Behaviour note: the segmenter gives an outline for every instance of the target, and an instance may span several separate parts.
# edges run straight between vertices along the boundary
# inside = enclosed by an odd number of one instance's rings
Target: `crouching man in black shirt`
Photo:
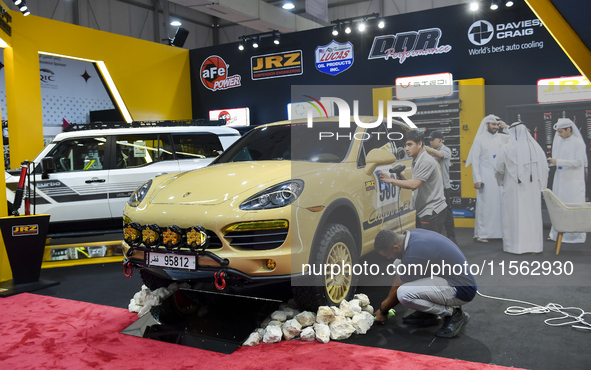
[[[403,322],[423,326],[429,326],[438,324],[438,316],[443,317],[443,323],[436,335],[440,337],[454,337],[469,320],[469,315],[461,307],[473,299],[478,288],[465,257],[461,251],[451,240],[433,231],[422,229],[415,229],[401,234],[388,230],[382,230],[376,237],[374,247],[381,255],[390,259],[401,259],[389,296],[382,302],[375,319],[380,322],[386,321],[388,310],[399,303],[414,310],[412,314],[403,317]]]

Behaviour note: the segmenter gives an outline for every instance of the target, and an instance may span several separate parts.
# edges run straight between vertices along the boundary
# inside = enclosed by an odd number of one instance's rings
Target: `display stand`
[[[45,246],[45,241],[48,229],[50,215],[26,215],[28,216],[4,217],[0,217],[0,227],[12,273],[14,279],[0,283],[0,297],[6,297],[25,292],[30,292],[59,284],[59,282],[49,281],[39,279]]]

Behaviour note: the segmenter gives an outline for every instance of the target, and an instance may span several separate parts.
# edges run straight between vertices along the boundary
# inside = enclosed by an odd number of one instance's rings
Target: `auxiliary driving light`
[[[270,270],[271,270],[275,269],[276,265],[276,262],[274,260],[270,259],[266,261],[266,267]]]
[[[162,235],[162,241],[167,250],[172,250],[177,248],[181,245],[182,241],[182,231],[177,225],[173,225],[166,228]]]
[[[124,225],[124,239],[127,244],[131,246],[139,244],[141,240],[142,233],[142,229],[140,224],[136,222],[133,222],[128,224]]]
[[[160,241],[160,237],[161,235],[160,231],[159,226],[152,224],[145,226],[142,231],[142,241],[145,246],[151,248],[157,247]]]
[[[194,250],[202,248],[206,246],[207,239],[208,237],[206,232],[203,228],[199,226],[194,226],[196,227],[191,227],[187,229],[186,238],[186,242],[190,249]]]

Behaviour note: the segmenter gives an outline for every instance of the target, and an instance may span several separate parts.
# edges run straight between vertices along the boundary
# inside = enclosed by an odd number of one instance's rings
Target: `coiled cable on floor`
[[[553,312],[561,314],[564,316],[551,318],[544,320],[545,324],[551,326],[559,326],[572,325],[573,328],[587,330],[591,333],[591,322],[585,321],[584,316],[587,315],[591,315],[591,312],[587,312],[580,308],[576,307],[564,307],[561,305],[554,303],[550,303],[545,306],[541,306],[533,303],[517,300],[484,295],[477,291],[477,294],[485,298],[524,304],[534,306],[532,307],[511,306],[507,308],[504,313],[507,315],[515,316],[527,314],[543,314]],[[578,316],[564,312],[567,310],[577,310],[581,312]]]

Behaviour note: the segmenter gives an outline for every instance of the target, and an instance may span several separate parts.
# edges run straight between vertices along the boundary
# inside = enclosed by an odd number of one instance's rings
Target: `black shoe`
[[[457,308],[454,308],[454,312],[453,315],[445,317],[442,325],[438,332],[437,330],[436,336],[441,337],[450,338],[456,336],[462,327],[469,322],[470,316],[466,313],[462,311],[461,307]]]
[[[439,318],[437,315],[419,311],[416,311],[411,314],[404,316],[402,320],[406,324],[422,326],[433,326],[439,324]]]

